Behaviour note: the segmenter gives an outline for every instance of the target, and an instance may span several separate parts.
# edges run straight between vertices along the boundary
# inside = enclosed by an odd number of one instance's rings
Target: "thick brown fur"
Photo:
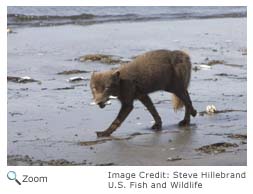
[[[155,51],[151,51],[139,56],[131,62],[121,66],[117,69],[99,73],[92,73],[90,84],[95,102],[102,108],[103,108],[110,95],[117,96],[122,105],[119,113],[116,119],[112,123],[110,127],[104,131],[96,133],[99,136],[108,136],[118,128],[132,110],[133,108],[133,101],[137,99],[141,101],[147,108],[155,120],[155,123],[152,128],[155,129],[161,129],[162,125],[162,121],[151,100],[148,95],[150,93],[161,90],[173,93],[172,102],[173,100],[173,106],[175,110],[185,106],[185,117],[178,125],[190,125],[190,115],[195,116],[197,112],[193,107],[187,89],[189,85],[191,76],[191,66],[190,57],[185,53],[181,51],[157,50]]]

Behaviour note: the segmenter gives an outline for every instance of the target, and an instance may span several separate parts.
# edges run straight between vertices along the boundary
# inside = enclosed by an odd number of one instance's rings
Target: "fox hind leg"
[[[190,98],[188,91],[187,90],[185,91],[186,97],[187,97],[189,102],[190,102],[191,107],[191,111],[190,113],[194,118],[197,114],[197,111],[193,108],[191,99]]]
[[[185,115],[183,120],[179,122],[179,126],[188,126],[190,123],[190,116],[192,115],[194,117],[196,116],[197,112],[193,107],[192,104],[189,94],[187,90],[186,90],[183,92],[178,94],[179,98],[184,102],[185,108]]]

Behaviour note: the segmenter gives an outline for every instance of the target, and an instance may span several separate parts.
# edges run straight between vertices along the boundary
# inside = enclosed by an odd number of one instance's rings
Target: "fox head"
[[[90,87],[92,92],[93,98],[96,104],[98,104],[100,108],[104,108],[106,104],[106,103],[109,99],[110,96],[117,96],[119,92],[120,78],[120,72],[117,70],[113,70],[115,71],[110,71],[98,73],[92,73],[90,81]]]

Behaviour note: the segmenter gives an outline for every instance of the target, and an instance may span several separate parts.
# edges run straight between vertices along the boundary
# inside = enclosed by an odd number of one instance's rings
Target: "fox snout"
[[[94,100],[97,105],[101,108],[104,108],[106,106],[106,102],[110,99],[108,97],[102,94],[95,94],[94,96]]]
[[[107,103],[111,95],[112,95],[116,96],[119,90],[119,86],[120,80],[119,76],[120,74],[118,70],[116,71],[110,71],[102,73],[92,73],[91,77],[90,86],[95,104],[97,104],[100,108],[104,108],[108,103]]]
[[[98,103],[97,103],[101,109],[105,107],[106,106],[105,103],[101,102],[100,102]]]

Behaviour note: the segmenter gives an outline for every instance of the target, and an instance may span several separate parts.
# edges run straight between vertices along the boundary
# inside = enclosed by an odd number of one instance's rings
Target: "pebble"
[[[182,160],[182,158],[178,157],[172,158],[174,157],[169,157],[168,156],[167,161],[175,161]]]

